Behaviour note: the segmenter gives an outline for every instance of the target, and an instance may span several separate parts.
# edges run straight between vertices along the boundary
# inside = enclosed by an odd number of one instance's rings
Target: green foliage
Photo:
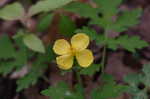
[[[0,58],[1,58],[5,59],[10,58],[14,56],[15,50],[13,46],[11,41],[7,35],[2,35],[0,38],[0,45],[4,45],[2,46],[0,46],[0,50],[1,48],[0,53]]]
[[[95,2],[99,7],[100,12],[106,17],[110,17],[114,15],[116,15],[116,14],[118,11],[118,6],[121,4],[122,0],[115,0],[112,2],[109,1],[111,0],[94,0]]]
[[[64,35],[64,36],[68,36],[69,37],[73,36],[74,32],[73,34],[74,30],[75,32],[76,26],[72,20],[67,16],[61,15],[60,21],[59,24],[59,29],[60,33]]]
[[[142,10],[143,9],[138,8],[136,9],[135,9],[131,11],[125,11],[119,16],[118,17],[116,21],[113,25],[114,26],[111,26],[114,31],[121,32],[126,31],[128,28],[133,26],[139,23],[139,17],[141,16]]]
[[[90,75],[91,76],[97,72],[98,72],[101,66],[100,64],[93,64],[87,68],[82,69],[80,72],[80,74],[85,75]]]
[[[102,44],[103,43],[107,44],[109,46],[107,47],[113,50],[116,50],[119,46],[123,47],[125,49],[130,52],[135,52],[137,48],[138,49],[141,49],[148,46],[149,44],[146,42],[142,40],[137,36],[134,36],[130,37],[127,35],[121,35],[123,36],[119,36],[118,38],[107,38],[107,41],[103,41],[105,40],[104,37],[104,36],[99,37],[101,38],[97,38],[98,43]]]
[[[61,99],[68,95],[71,94],[69,90],[69,89],[68,85],[64,82],[59,82],[56,86],[52,86],[47,89],[41,92],[43,93],[41,94],[52,97],[52,99]]]
[[[6,75],[10,73],[14,70],[18,71],[26,65],[27,66],[30,64],[27,64],[29,59],[32,57],[33,57],[34,53],[27,50],[26,46],[25,46],[21,37],[15,38],[13,44],[7,35],[2,35],[0,39],[0,44],[3,45],[0,49],[1,49],[0,60],[0,74]],[[24,77],[20,78],[17,82],[18,87],[17,90],[18,92],[24,89],[25,88],[27,88],[32,85],[36,84],[39,78],[43,76],[44,70],[48,67],[48,63],[52,61],[55,57],[51,47],[50,45],[47,49],[45,54],[38,54],[36,60],[31,64],[31,68],[29,68],[29,73],[27,73]],[[17,49],[14,48],[17,47]]]
[[[96,24],[102,27],[103,27],[103,28],[108,30],[109,28],[109,30],[112,29],[113,26],[115,22],[116,21],[112,20],[112,17],[117,16],[118,12],[119,12],[119,8],[118,7],[122,1],[123,0],[114,0],[112,4],[112,2],[109,1],[111,0],[94,0],[98,7],[97,9],[101,15],[100,17],[93,18],[90,23],[91,24]]]
[[[103,82],[103,86],[98,86],[97,88],[93,89],[91,95],[92,99],[103,99],[114,98],[118,96],[122,93],[126,91],[128,88],[127,86],[123,85],[116,84],[114,78],[112,76],[105,74],[102,77]],[[84,91],[83,87],[79,84],[75,85],[74,89],[72,91],[69,87],[65,82],[58,82],[60,83],[56,83],[58,84],[54,86],[50,86],[48,89],[44,90],[41,92],[43,95],[51,97],[53,99],[85,99],[84,92]]]
[[[116,41],[118,44],[119,45],[126,49],[127,50],[131,52],[135,52],[137,48],[138,49],[141,49],[148,46],[149,44],[146,42],[142,40],[137,36],[130,37],[126,35],[122,36],[121,36],[116,39]]]
[[[72,94],[69,98],[70,99],[85,99],[84,93],[84,89],[80,84],[76,84]],[[68,99],[68,98],[67,97],[67,99]]]
[[[20,19],[24,16],[25,12],[24,9],[20,3],[14,3],[7,5],[3,8],[0,9],[0,18],[7,20],[16,20]]]
[[[0,41],[1,45],[4,45],[0,47],[1,50],[0,54],[1,52],[0,57],[0,73],[4,75],[8,74],[9,73],[13,70],[15,69],[19,69],[25,65],[27,61],[27,52],[25,47],[21,45],[23,44],[20,39],[16,39],[15,42],[15,43],[18,49],[16,50],[13,44],[7,35],[3,35],[2,37],[1,35]]]
[[[93,29],[86,27],[81,28],[83,29],[79,29],[74,32],[79,33],[83,33],[87,34],[90,38],[92,40],[96,40],[97,36],[98,38],[99,36],[94,29]]]
[[[148,96],[149,98],[148,91],[149,93],[150,81],[150,64],[145,64],[142,70],[142,73],[140,74],[130,74],[126,76],[124,80],[129,84],[129,87],[128,92],[133,95],[133,99],[149,99]]]
[[[25,34],[23,37],[24,44],[29,48],[34,51],[40,52],[41,53],[45,53],[45,48],[42,42],[36,35],[32,34]]]
[[[92,97],[92,99],[105,99],[114,98],[118,96],[122,93],[126,91],[128,88],[127,86],[123,85],[116,84],[116,83],[112,76],[110,75],[104,74],[102,77],[103,82],[104,82],[103,86],[100,86],[94,89],[93,90],[91,95]]]
[[[40,78],[43,74],[43,73],[42,69],[43,71],[47,66],[47,65],[40,63],[42,64],[35,64],[37,63],[33,64],[31,69],[29,73],[23,77],[18,80],[17,83],[18,87],[17,88],[17,92],[18,92],[26,88],[28,88],[28,87],[37,83],[39,76]],[[38,58],[37,61],[39,61]]]
[[[98,8],[97,8],[102,15],[103,16],[93,18],[90,23],[92,24],[96,24],[104,28],[104,29],[111,30],[118,32],[122,32],[128,29],[128,28],[133,26],[139,23],[139,18],[141,14],[142,10],[139,8],[129,11],[121,11],[121,13],[119,16],[118,12],[120,12],[118,7],[122,1],[123,0],[114,0],[113,3],[108,0],[94,0],[95,2],[98,6]],[[113,17],[116,17],[116,19],[111,18]]]
[[[123,35],[116,38],[113,38],[107,37],[107,40],[106,40],[104,35],[102,34],[97,34],[96,31],[87,27],[84,27],[81,29],[76,30],[76,34],[78,32],[86,33],[91,39],[91,40],[95,40],[97,44],[102,45],[106,44],[108,47],[109,48],[113,50],[115,50],[120,46],[127,50],[127,51],[134,52],[137,50],[135,49],[141,49],[150,45],[146,42],[142,40],[137,36],[134,36],[130,37],[127,35]]]
[[[21,78],[17,81],[17,86],[18,84],[17,90],[18,92],[26,88],[27,88],[32,85],[36,84],[39,78],[43,76],[44,70],[48,67],[48,63],[54,59],[54,54],[52,50],[52,48],[50,45],[47,49],[46,53],[44,54],[38,54],[36,61],[31,64],[31,66],[30,70],[28,74]]]
[[[81,85],[77,84],[74,89],[75,90],[71,91],[68,85],[66,84],[68,83],[62,82],[58,82],[60,83],[56,83],[58,84],[54,86],[50,86],[48,89],[42,91],[41,93],[46,96],[49,96],[53,99],[84,99],[83,93],[83,89]]]
[[[31,6],[30,10],[29,8],[29,14],[28,12],[29,16],[32,16],[38,14],[42,12],[46,12],[51,11],[62,6],[63,6],[72,1],[73,0],[42,0],[44,1],[40,1],[35,4],[36,5]]]
[[[47,14],[49,15],[44,15],[40,20],[37,25],[37,31],[42,32],[44,32],[47,28],[48,30],[48,28],[52,22],[53,16],[53,14]]]
[[[95,8],[93,8],[89,5],[84,3],[78,2],[74,2],[72,3],[71,3],[65,6],[64,9],[67,11],[72,12],[78,14],[83,17],[86,17],[93,18],[97,17],[98,10]]]

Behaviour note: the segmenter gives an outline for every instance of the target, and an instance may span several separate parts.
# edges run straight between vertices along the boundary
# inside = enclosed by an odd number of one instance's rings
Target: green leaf
[[[42,42],[36,35],[32,34],[26,34],[23,38],[24,44],[30,49],[37,52],[44,53],[45,53],[45,49],[43,43]]]
[[[118,16],[117,20],[116,21],[111,27],[114,31],[121,32],[122,32],[128,29],[128,28],[138,24],[139,22],[139,17],[141,16],[142,10],[143,9],[137,8],[139,9],[135,9],[130,11],[126,11],[122,12],[122,15]]]
[[[119,46],[121,42],[117,43],[119,42],[115,39],[117,38],[109,38],[106,42],[106,44],[109,46],[107,47],[113,50],[117,50],[117,49]]]
[[[109,74],[103,73],[105,74],[102,74],[101,78],[104,83],[115,83],[115,80],[113,76]]]
[[[146,64],[144,65],[142,70],[145,75],[145,77],[143,77],[143,83],[148,86],[150,86],[150,64]]]
[[[138,74],[128,74],[124,79],[125,82],[129,84],[129,86],[128,93],[129,93],[131,94],[133,99],[149,99],[149,96],[147,92],[149,92],[150,82],[150,71],[149,73],[150,69],[150,64],[146,64],[143,66],[142,73]]]
[[[14,59],[15,57],[14,65],[16,65],[16,69],[21,69],[26,63],[27,65],[28,51],[24,44],[23,43],[22,39],[20,38],[19,38],[15,40],[16,46],[17,44],[18,49],[15,54]]]
[[[100,66],[102,65],[99,64],[93,64],[87,68],[81,70],[80,73],[80,74],[85,75],[90,75],[90,76],[99,71],[100,70]]]
[[[84,90],[84,89],[82,85],[78,84],[76,84],[74,90],[71,92],[73,93],[65,97],[65,99],[85,99],[84,93],[85,95]]]
[[[113,0],[113,4],[112,2],[109,1],[111,0],[95,0],[93,1],[101,7],[101,8],[106,9],[111,9],[112,7],[116,7],[120,5],[122,1],[123,0]]]
[[[104,17],[97,17],[93,18],[90,22],[90,24],[95,24],[105,29],[105,28],[109,29],[109,27],[113,25],[113,23],[111,19],[112,18],[108,18],[108,19]]]
[[[17,86],[18,84],[17,88],[17,92],[19,92],[26,88],[27,88],[37,83],[38,79],[41,77],[42,77],[43,74],[45,69],[48,67],[48,64],[45,64],[51,62],[54,58],[54,54],[52,50],[52,47],[50,46],[46,49],[46,53],[44,54],[38,54],[37,58],[32,64],[32,66],[28,74],[18,80],[17,81]]]
[[[75,32],[76,27],[75,23],[67,16],[61,15],[60,22],[59,23],[59,27],[60,33],[64,35],[65,36],[69,36],[70,37],[74,35],[74,30]]]
[[[15,67],[16,66],[14,66],[12,61],[9,61],[5,62],[7,61],[3,62],[5,61],[1,61],[0,66],[0,73],[4,75],[6,75],[12,71]]]
[[[30,10],[29,8],[29,14],[28,12],[29,16],[32,16],[42,12],[46,12],[51,11],[55,9],[63,6],[67,4],[73,0],[42,0],[44,1],[40,1],[35,4],[36,5],[31,6]]]
[[[5,6],[4,8],[0,9],[0,18],[7,20],[17,20],[23,18],[25,13],[24,9],[21,4],[16,2],[17,3],[13,3]]]
[[[58,83],[54,86],[51,86],[47,89],[42,91],[41,93],[46,96],[48,96],[53,99],[85,99],[84,95],[84,91],[82,86],[79,84],[75,85],[75,87],[73,91],[71,90],[70,89],[68,85],[64,82],[60,82]]]
[[[112,0],[94,0],[97,5],[98,3],[98,5],[100,8],[99,9],[104,16],[105,17],[110,17],[116,14],[119,10],[118,11],[118,6],[121,4],[122,0],[113,0],[113,2],[110,1]]]
[[[136,36],[130,37],[126,35],[122,36],[121,36],[117,39],[117,43],[121,46],[127,50],[131,52],[135,52],[137,48],[138,49],[141,49],[148,46],[149,44],[146,42],[140,39],[140,37]]]
[[[107,44],[108,48],[113,49],[111,50],[115,50],[120,46],[124,48],[124,49],[130,52],[134,52],[138,49],[141,49],[147,47],[149,44],[145,41],[140,39],[140,37],[136,36],[129,37],[128,35],[124,35],[120,36],[117,38],[113,38],[107,37],[107,41],[105,41],[104,37],[105,39],[104,35],[99,35],[99,38],[97,35],[96,42],[98,44],[102,44],[100,45],[105,44]]]
[[[14,56],[15,50],[11,41],[7,35],[2,35],[0,38],[0,46],[1,44],[0,49],[0,58],[4,58],[5,59],[10,58]]]
[[[142,92],[140,92],[132,99],[149,99],[146,93]]]
[[[105,40],[105,36],[102,34],[101,34],[97,36],[95,41],[96,41],[97,46],[98,45],[102,45],[107,44]]]
[[[138,86],[138,85],[140,81],[139,76],[136,72],[135,74],[128,74],[125,78],[124,76],[124,81],[131,84],[133,86]]]
[[[38,74],[32,73],[27,74],[25,77],[24,77],[18,80],[17,82],[18,88],[17,87],[17,92],[20,92],[21,90],[29,87],[29,83],[30,85],[34,85],[37,81]]]
[[[100,12],[102,15],[103,16],[93,18],[90,23],[91,24],[96,24],[104,28],[104,29],[111,30],[118,32],[122,32],[128,29],[128,28],[133,26],[139,23],[139,18],[141,14],[142,10],[139,8],[134,10],[128,11],[120,11],[118,7],[121,4],[122,0],[114,0],[112,4],[111,0],[93,0],[97,3],[95,4],[98,4],[98,8]],[[115,20],[112,19],[113,16],[117,16]],[[118,15],[119,10],[120,12]]]
[[[65,6],[64,9],[67,11],[72,12],[78,14],[83,17],[86,17],[93,18],[97,17],[98,10],[95,8],[93,8],[89,5],[84,3],[78,2],[74,2],[72,3],[71,3]]]
[[[52,22],[53,16],[53,14],[49,14],[44,16],[40,19],[40,20],[37,25],[37,30],[40,32],[44,32],[47,28],[48,30],[48,28]]]
[[[94,91],[93,89],[91,96],[92,94],[92,99],[105,99],[114,98],[118,96],[124,92],[128,89],[128,87],[124,85],[116,84],[113,78],[111,77],[113,76],[104,76],[101,78],[106,80],[104,80],[105,82],[105,84],[104,85],[94,89]],[[106,77],[108,78],[105,78]]]
[[[118,96],[123,92],[124,92],[124,91],[126,88],[126,86],[120,85],[115,85],[110,83],[105,85],[104,85],[102,89],[97,89],[93,90],[92,95],[92,99],[105,99],[114,98]]]
[[[62,99],[66,96],[71,94],[71,91],[70,93],[68,85],[64,82],[59,82],[56,86],[52,86],[45,90],[40,93],[44,94],[42,95],[49,96],[53,99]]]
[[[95,30],[88,27],[84,27],[81,29],[79,29],[74,32],[79,33],[83,33],[87,34],[90,38],[92,40],[96,40],[96,38],[100,35],[97,34]]]
[[[7,52],[3,52],[6,54],[10,54],[9,59],[7,56],[7,59],[3,59],[3,57],[1,61],[0,59],[0,73],[4,75],[6,75],[11,72],[13,71],[11,70],[14,70],[22,68],[27,62],[27,56],[26,49],[23,45],[22,47],[23,43],[22,44],[20,40],[19,40],[17,40],[14,42],[18,49],[17,51],[14,51],[12,57],[11,54],[9,52],[5,53]],[[13,48],[8,50],[11,50],[15,48],[12,47]],[[8,48],[10,48],[9,46]],[[18,42],[20,43],[17,43]]]
[[[150,75],[150,70],[149,72],[150,68],[150,64],[145,64],[143,67],[142,71],[148,76],[150,76],[149,73]]]
[[[17,86],[18,84],[17,88],[17,92],[23,91],[22,90],[27,88],[32,85],[36,84],[40,76],[41,77],[43,75],[43,71],[47,66],[47,65],[42,63],[40,60],[41,59],[37,59],[35,63],[32,64],[32,67],[29,73],[23,77],[18,80],[17,81]]]

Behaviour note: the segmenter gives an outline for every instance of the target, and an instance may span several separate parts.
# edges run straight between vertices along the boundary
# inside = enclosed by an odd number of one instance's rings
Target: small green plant
[[[116,83],[113,77],[112,76],[107,74],[103,74],[101,80],[102,78],[103,83],[102,85],[92,90],[91,91],[91,95],[87,95],[92,99],[105,99],[112,98],[116,97],[120,95],[120,93],[125,92],[128,88],[128,86],[116,84]],[[66,99],[70,98],[68,99],[77,99],[77,98],[81,99],[85,99],[86,92],[85,94],[84,89],[82,85],[78,84],[74,86],[73,90],[69,89],[69,85],[66,84],[68,83],[63,82],[59,82],[54,88],[53,86],[41,92],[44,95],[49,96],[53,99],[59,99],[61,98]]]
[[[133,99],[149,99],[149,93],[150,81],[149,76],[150,78],[150,70],[149,72],[150,68],[150,64],[145,64],[142,70],[142,73],[138,74],[136,73],[127,75],[124,79],[129,85],[128,93],[132,94],[133,95]]]
[[[77,75],[73,78],[78,80],[72,86],[67,83],[63,81],[59,82],[54,86],[51,86],[41,92],[43,95],[51,97],[53,99],[86,99],[87,95],[85,89],[84,82],[81,76],[89,76],[91,77],[98,72],[100,73],[98,78],[101,80],[101,84],[100,84],[95,88],[91,89],[88,96],[92,99],[106,99],[118,97],[120,95],[124,92],[128,91],[134,95],[135,99],[148,99],[148,96],[145,95],[148,90],[149,82],[149,66],[145,65],[143,69],[144,74],[134,75],[130,75],[125,78],[125,80],[130,86],[116,83],[115,78],[105,73],[105,67],[107,60],[107,53],[108,49],[115,51],[119,49],[125,50],[131,53],[136,53],[137,50],[140,50],[150,45],[145,41],[141,40],[139,36],[130,36],[126,34],[119,35],[114,37],[109,36],[113,32],[119,33],[127,31],[130,28],[139,23],[139,19],[142,12],[141,8],[130,10],[122,10],[118,7],[122,4],[122,0],[113,0],[113,2],[110,0],[93,0],[94,6],[90,4],[77,1],[73,0],[42,0],[31,6],[26,11],[23,5],[19,2],[12,3],[7,5],[0,9],[0,18],[4,20],[14,21],[15,20],[19,21],[23,26],[22,28],[19,28],[17,33],[12,37],[5,35],[0,36],[0,56],[0,74],[5,75],[5,76],[15,71],[19,71],[26,66],[28,72],[24,76],[17,79],[17,93],[37,83],[39,78],[45,78],[44,74],[50,63],[55,62],[58,66],[60,70],[60,74],[63,73],[72,72]],[[47,30],[50,26],[54,26],[53,21],[56,15],[60,16],[59,17],[57,28],[59,30],[59,34],[63,36],[65,39],[60,38],[60,39],[53,40],[54,44],[48,42],[49,44],[44,43],[42,37]],[[101,45],[103,50],[98,53],[102,53],[100,63],[94,63],[94,55],[91,49],[87,48],[90,42],[95,42],[97,46]],[[82,26],[79,28],[71,18],[70,14],[83,18],[88,19],[87,24]],[[33,31],[30,27],[29,23],[35,16],[39,19],[36,26]],[[103,33],[98,33],[91,25],[95,25],[103,29]],[[140,82],[146,86],[143,90],[139,90],[137,86]],[[71,44],[67,41],[70,37]],[[54,53],[58,54],[57,58]]]
[[[43,95],[49,96],[53,99],[58,99],[62,98],[66,99],[70,98],[68,99],[78,99],[76,98],[80,99],[84,99],[84,91],[83,87],[79,84],[75,85],[75,89],[74,87],[73,91],[70,89],[68,84],[64,82],[60,82],[55,86],[49,87],[49,88],[41,92]]]

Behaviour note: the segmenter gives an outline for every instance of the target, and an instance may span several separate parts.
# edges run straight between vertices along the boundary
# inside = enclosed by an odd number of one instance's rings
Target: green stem
[[[105,62],[106,60],[106,55],[107,43],[107,38],[108,40],[107,35],[107,29],[104,34],[105,37],[104,42],[104,46],[102,54],[102,57],[101,66],[102,64],[101,69],[102,73],[104,73]]]
[[[82,81],[81,76],[78,70],[76,70],[76,76],[79,84],[82,85]]]
[[[42,76],[43,80],[47,83],[50,84],[50,82],[48,78],[46,76]]]
[[[103,49],[102,55],[101,68],[103,74],[104,72],[105,63],[106,53],[106,44]]]

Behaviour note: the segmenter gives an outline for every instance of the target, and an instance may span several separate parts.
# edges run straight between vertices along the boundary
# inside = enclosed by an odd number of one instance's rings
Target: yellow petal
[[[76,53],[76,57],[78,62],[81,67],[87,67],[91,65],[94,59],[93,55],[91,51],[87,49],[84,50]]]
[[[89,44],[89,40],[90,41],[88,36],[86,34],[82,33],[79,33],[75,35],[71,38],[71,43],[73,48],[78,51],[81,50],[86,49]]]
[[[57,62],[59,68],[62,69],[67,70],[71,68],[73,64],[73,56],[69,55],[62,55],[64,56],[59,56],[56,58],[56,62]]]
[[[54,52],[59,55],[63,55],[69,53],[70,51],[70,45],[67,41],[63,39],[58,39],[60,40],[55,41],[53,48]]]

